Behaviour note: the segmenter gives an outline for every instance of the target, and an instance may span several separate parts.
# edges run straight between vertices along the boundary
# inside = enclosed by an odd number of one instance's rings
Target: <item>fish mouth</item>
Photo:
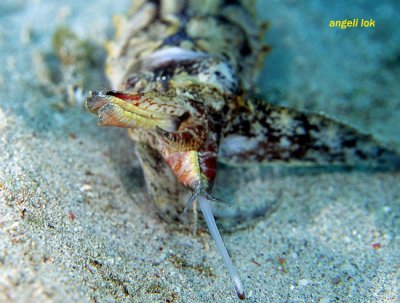
[[[85,106],[88,111],[98,115],[98,126],[111,126],[129,128],[156,129],[156,127],[173,130],[176,126],[176,119],[185,113],[185,109],[180,107],[173,103],[168,103],[169,96],[160,96],[153,93],[126,92],[112,90],[108,91],[96,91],[90,92],[85,102]]]

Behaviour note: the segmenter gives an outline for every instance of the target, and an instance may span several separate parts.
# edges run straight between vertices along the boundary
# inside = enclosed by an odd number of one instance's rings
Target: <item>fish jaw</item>
[[[186,112],[185,108],[176,103],[170,102],[173,96],[159,94],[150,92],[144,93],[134,92],[136,93],[117,91],[96,91],[90,93],[85,102],[85,106],[88,111],[98,115],[98,122],[99,126],[112,126],[130,128],[137,128],[154,131],[157,126],[164,129],[175,130],[176,126],[176,120]]]

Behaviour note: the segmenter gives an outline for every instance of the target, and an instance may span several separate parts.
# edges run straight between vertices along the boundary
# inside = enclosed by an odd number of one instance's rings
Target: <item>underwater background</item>
[[[0,302],[237,302],[227,274],[211,239],[205,230],[201,237],[160,220],[147,197],[139,162],[133,151],[134,145],[127,137],[125,130],[97,128],[95,117],[85,111],[81,103],[89,89],[107,88],[102,65],[105,59],[104,42],[113,35],[112,15],[127,12],[131,1],[95,1],[3,0],[0,4]],[[241,169],[227,168],[221,180],[221,193],[234,204],[225,212],[239,219],[222,230],[222,236],[244,282],[249,302],[400,302],[400,173],[393,171],[344,170],[255,166]],[[326,114],[375,136],[378,140],[399,149],[400,93],[400,3],[396,1],[318,1],[273,0],[257,2],[258,18],[270,22],[265,38],[271,49],[259,80],[259,94],[272,103]],[[375,27],[342,29],[329,27],[329,21],[355,18],[375,21]]]

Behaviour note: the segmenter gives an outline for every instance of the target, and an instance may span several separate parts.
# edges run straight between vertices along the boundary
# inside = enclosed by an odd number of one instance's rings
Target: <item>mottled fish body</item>
[[[274,162],[322,165],[330,164],[351,166],[364,165],[372,166],[399,167],[400,159],[398,154],[383,147],[368,135],[361,134],[353,128],[322,115],[306,113],[272,105],[252,97],[255,83],[268,47],[262,43],[265,26],[255,21],[253,1],[227,1],[163,0],[159,1],[135,1],[129,16],[115,18],[117,27],[115,39],[107,44],[108,53],[106,72],[113,90],[92,92],[86,102],[87,109],[98,115],[100,126],[128,127],[130,136],[136,143],[136,148],[141,161],[148,189],[162,217],[169,221],[179,221],[191,194],[189,202],[198,199],[205,218],[234,282],[239,297],[244,298],[243,287],[223,245],[208,205],[208,200],[219,200],[211,195],[217,171],[217,160],[233,164]]]

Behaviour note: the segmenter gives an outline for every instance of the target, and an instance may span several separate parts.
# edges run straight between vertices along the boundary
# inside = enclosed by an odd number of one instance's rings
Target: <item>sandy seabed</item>
[[[80,67],[85,75],[69,74],[54,59],[52,39],[57,28],[65,27],[98,49],[93,56],[99,62],[105,58],[100,46],[112,35],[112,14],[126,12],[129,1],[57,1],[2,0],[0,4],[0,302],[238,302],[227,273],[209,235],[193,236],[188,230],[162,222],[154,211],[145,190],[139,164],[124,130],[97,128],[95,117],[87,113],[80,104],[66,101],[66,86],[93,78],[93,89],[106,86],[100,64]],[[223,237],[245,285],[249,302],[400,302],[399,286],[400,280],[400,172],[372,172],[365,170],[319,170],[252,167],[247,170],[245,181],[235,180],[230,188],[223,188],[239,201],[272,200],[277,202],[273,210],[242,228],[223,232]],[[398,1],[361,1],[327,3],[321,0],[308,2],[271,0],[259,5],[259,16],[270,20],[270,29],[265,38],[272,48],[259,82],[260,92],[264,92],[270,102],[313,111],[321,111],[351,124],[383,141],[399,146],[400,86],[400,21]],[[355,18],[375,19],[376,28],[331,29],[328,21]]]

